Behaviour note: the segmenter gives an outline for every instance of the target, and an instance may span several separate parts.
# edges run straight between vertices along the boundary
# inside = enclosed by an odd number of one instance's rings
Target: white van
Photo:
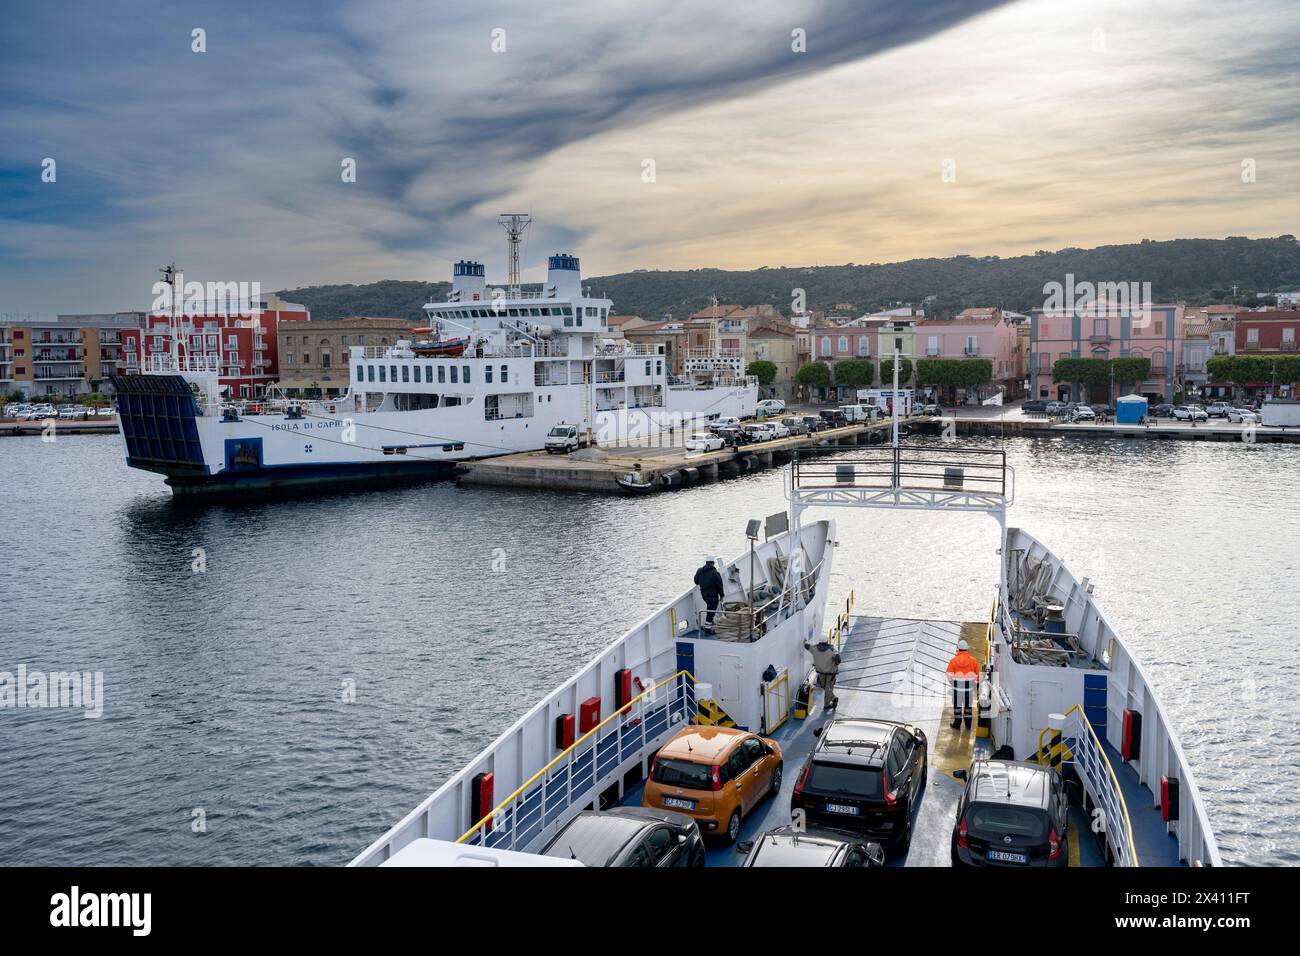
[[[857,423],[873,421],[879,416],[880,409],[872,405],[855,404],[840,406],[839,410],[850,423]]]
[[[579,434],[577,424],[566,424],[562,423],[552,427],[545,440],[544,447],[548,454],[572,452],[583,446],[586,442]]]
[[[761,417],[766,417],[781,414],[787,409],[784,401],[779,399],[766,399],[758,402],[756,406],[756,414]]]

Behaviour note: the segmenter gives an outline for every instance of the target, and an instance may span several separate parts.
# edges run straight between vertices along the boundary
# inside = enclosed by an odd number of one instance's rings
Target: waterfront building
[[[1147,379],[1137,384],[1136,391],[1156,403],[1174,401],[1177,368],[1182,348],[1183,307],[1175,304],[1152,305],[1142,314],[1129,309],[1099,304],[1062,311],[1038,309],[1031,310],[1030,369],[1031,390],[1034,397],[1073,400],[1112,401],[1108,385],[1096,386],[1090,396],[1083,396],[1081,387],[1067,382],[1053,383],[1052,372],[1056,360],[1070,357],[1107,359],[1126,356],[1145,357],[1151,361],[1151,372]]]
[[[279,379],[278,336],[281,322],[307,322],[311,316],[305,306],[284,301],[274,294],[267,294],[256,304],[256,314],[242,316],[228,312],[226,303],[190,304],[195,314],[182,316],[174,331],[172,317],[157,313],[144,316],[140,328],[123,330],[121,371],[131,373],[147,371],[158,362],[172,360],[172,336],[177,335],[181,365],[210,368],[218,373],[220,386],[233,398],[257,398],[264,395],[268,387]]]
[[[138,326],[144,313],[120,312],[96,314],[69,314],[50,317],[23,315],[0,316],[0,393],[18,392],[27,397],[71,397],[99,392],[106,387],[106,379],[118,371],[121,360],[122,336],[124,331]]]
[[[974,396],[964,396],[969,399],[980,400],[1002,390],[1008,398],[1019,396],[1021,379],[1017,370],[1016,359],[1017,330],[1004,319],[999,308],[965,310],[952,320],[927,319],[918,323],[915,330],[913,358],[917,360],[931,358],[958,360],[983,357],[991,362],[992,373],[990,382],[979,388]]]
[[[798,335],[794,327],[783,322],[768,321],[750,328],[747,337],[748,344],[746,362],[763,361],[772,362],[776,367],[776,377],[771,385],[760,387],[761,398],[778,398],[792,403],[797,397],[795,377],[799,368]]]
[[[353,346],[392,346],[400,339],[410,339],[412,329],[420,324],[416,321],[391,317],[355,316],[341,319],[281,323],[277,329],[279,372],[278,386],[287,394],[296,397],[321,398],[337,397],[347,393],[350,383],[350,363],[346,360]]]

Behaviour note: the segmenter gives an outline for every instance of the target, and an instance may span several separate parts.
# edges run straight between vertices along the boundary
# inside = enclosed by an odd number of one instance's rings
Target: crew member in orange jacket
[[[951,727],[955,729],[960,727],[963,721],[968,730],[972,725],[972,690],[978,688],[979,666],[978,661],[970,654],[968,642],[960,639],[957,652],[950,660],[946,669],[947,675],[953,686],[953,716]]]

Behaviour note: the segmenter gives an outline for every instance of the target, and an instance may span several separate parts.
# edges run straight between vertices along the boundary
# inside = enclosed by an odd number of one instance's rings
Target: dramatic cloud
[[[455,257],[482,257],[499,277],[503,245],[494,214],[515,207],[537,217],[526,266],[561,246],[582,254],[588,274],[639,267],[742,266],[880,260],[910,255],[996,252],[1173,235],[1281,233],[1297,183],[1296,10],[1281,0],[1224,8],[1199,0],[1175,4],[1020,2],[845,0],[840,2],[452,4],[408,1],[374,3],[82,5],[10,4],[0,51],[0,311],[100,310],[142,305],[158,265],[174,259],[194,278],[259,279],[266,288],[387,278],[443,278]],[[1258,182],[1244,185],[1239,170],[1247,157],[1257,163]],[[39,180],[46,156],[58,161],[56,184]],[[204,29],[207,53],[190,51],[194,29]],[[356,160],[356,183],[342,182],[341,163]],[[953,162],[955,182],[940,178],[945,160]]]

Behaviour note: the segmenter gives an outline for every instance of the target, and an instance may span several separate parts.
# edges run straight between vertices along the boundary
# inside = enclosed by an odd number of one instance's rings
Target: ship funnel
[[[578,298],[582,297],[579,258],[567,254],[559,253],[549,257],[546,291],[549,296],[554,288],[554,296],[560,298]]]
[[[486,289],[485,270],[483,264],[475,262],[462,260],[454,264],[452,284],[451,300],[464,302],[471,301],[482,301],[486,299]]]

